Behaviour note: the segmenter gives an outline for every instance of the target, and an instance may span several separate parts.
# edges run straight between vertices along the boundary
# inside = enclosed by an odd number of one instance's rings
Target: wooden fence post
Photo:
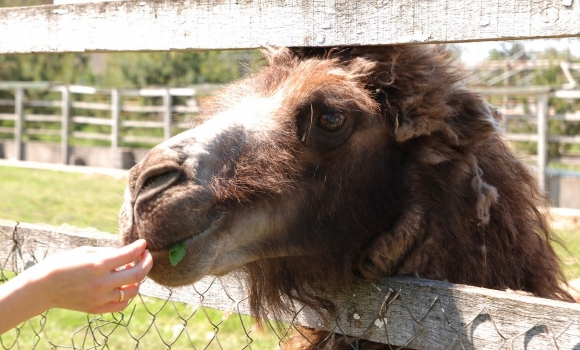
[[[61,100],[62,98],[61,113],[62,118],[61,125],[61,149],[62,147],[61,160],[62,164],[68,164],[69,156],[69,134],[71,105],[70,96],[70,90],[68,86],[63,86],[61,89]]]
[[[163,98],[164,112],[163,116],[164,132],[164,139],[166,140],[172,137],[172,113],[173,109],[172,102],[172,97],[169,88],[164,90]]]
[[[537,108],[537,134],[538,138],[537,145],[537,153],[538,177],[539,187],[543,194],[546,190],[546,171],[548,160],[548,119],[547,115],[548,111],[548,98],[546,93],[538,93]]]
[[[24,92],[22,87],[16,87],[14,97],[15,130],[14,134],[15,136],[15,140],[16,160],[24,160],[23,154],[24,148],[23,142],[24,120],[24,112],[23,108]]]
[[[118,167],[118,161],[119,155],[118,155],[121,136],[121,96],[118,88],[112,88],[111,91],[111,154],[113,162],[111,165],[114,169]]]

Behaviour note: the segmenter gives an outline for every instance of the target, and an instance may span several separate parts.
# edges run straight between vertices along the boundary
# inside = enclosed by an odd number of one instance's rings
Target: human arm
[[[88,247],[77,248],[50,257],[38,264],[26,270],[0,287],[0,334],[28,319],[52,308],[61,308],[91,313],[103,313],[123,310],[131,298],[137,294],[140,283],[151,269],[153,262],[144,240],[139,240],[122,248]],[[140,260],[133,267],[127,265],[138,259]],[[124,293],[124,300],[120,302],[121,288]],[[128,267],[118,271],[114,269],[123,266]]]

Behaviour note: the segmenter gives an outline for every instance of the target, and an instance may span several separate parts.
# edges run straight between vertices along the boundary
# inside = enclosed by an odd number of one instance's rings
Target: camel
[[[340,282],[347,288],[360,279],[375,281],[391,276],[412,276],[497,289],[521,290],[541,297],[573,301],[562,285],[564,277],[550,242],[553,236],[543,209],[548,203],[538,189],[533,173],[511,152],[501,133],[499,112],[460,83],[466,74],[446,46],[419,45],[327,48],[265,48],[266,67],[229,86],[205,101],[202,123],[154,147],[131,171],[120,218],[120,233],[125,244],[144,237],[156,263],[148,276],[159,283],[170,287],[190,284],[207,275],[220,276],[234,271],[249,283],[251,308],[257,317],[289,311],[287,299],[320,309],[333,307],[319,301],[310,291],[313,284]],[[308,343],[291,338],[284,348],[340,348],[339,342],[321,331],[311,330]],[[169,250],[177,244],[184,244],[185,256],[176,266],[170,265]],[[365,342],[360,349],[388,348]]]

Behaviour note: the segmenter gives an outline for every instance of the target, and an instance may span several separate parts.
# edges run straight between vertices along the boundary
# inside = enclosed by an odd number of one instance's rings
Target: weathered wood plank
[[[124,142],[131,143],[142,143],[157,144],[164,141],[165,140],[161,137],[137,136],[139,135],[126,135],[128,136],[123,136],[122,139]]]
[[[165,110],[164,106],[147,105],[143,106],[139,105],[124,105],[120,108],[125,112],[147,113],[160,113],[165,111]]]
[[[71,107],[77,109],[101,110],[105,111],[109,111],[111,110],[111,106],[110,104],[94,102],[74,101],[72,102],[71,103]]]
[[[25,133],[28,135],[34,135],[53,136],[61,136],[61,130],[51,129],[30,128],[26,128]]]
[[[93,117],[79,116],[75,116],[71,118],[70,117],[70,121],[74,123],[97,125],[111,126],[112,124],[112,119]],[[110,110],[110,105],[109,108]]]
[[[469,0],[465,1],[447,0],[418,1],[414,0],[363,0],[357,1],[335,0],[317,0],[307,1],[285,0],[242,1],[230,0],[159,0],[155,1],[132,1],[4,9],[0,9],[0,53],[134,51],[208,49],[231,49],[254,48],[266,45],[293,46],[376,45],[400,43],[428,43],[566,37],[580,36],[580,4],[576,1],[548,0]]]
[[[59,123],[63,120],[62,119],[60,115],[39,114],[28,114],[24,115],[24,121],[42,122],[46,122]]]
[[[88,132],[73,131],[72,133],[71,131],[71,136],[75,138],[87,139],[91,140],[110,141],[111,137],[109,134],[98,133]]]
[[[317,289],[317,293],[335,302],[337,306],[337,312],[324,318],[309,309],[296,307],[297,315],[290,315],[282,321],[361,337],[379,342],[421,349],[573,349],[580,347],[580,305],[526,296],[518,294],[427,280],[399,278],[391,278],[380,284],[374,284],[362,281],[352,290],[346,290],[338,286]],[[53,227],[45,225],[20,224],[17,228],[13,222],[0,221],[0,267],[19,271],[50,254],[83,245],[96,246],[116,246],[116,236],[89,229],[82,230],[70,227]],[[170,290],[147,279],[141,289],[141,294],[233,312],[248,313],[247,289],[232,276],[219,278],[206,277],[194,285]]]
[[[121,122],[121,125],[124,127],[148,128],[163,128],[164,126],[164,122],[160,121],[148,121],[130,120],[126,120]]]

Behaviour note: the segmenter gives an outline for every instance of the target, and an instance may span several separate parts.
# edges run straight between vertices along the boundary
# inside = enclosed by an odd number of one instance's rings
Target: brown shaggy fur
[[[536,180],[528,168],[511,153],[489,113],[497,113],[458,83],[463,77],[462,72],[452,65],[450,54],[439,48],[434,50],[411,47],[358,48],[330,51],[298,49],[299,58],[333,58],[353,76],[360,75],[360,81],[379,104],[380,114],[392,129],[396,143],[391,145],[398,169],[395,182],[401,194],[395,201],[402,208],[389,228],[374,237],[362,251],[338,256],[343,262],[342,275],[333,278],[350,281],[352,269],[371,281],[392,275],[414,276],[498,289],[512,289],[528,291],[538,296],[571,301],[569,295],[560,287],[563,277],[550,243],[550,228],[543,213],[537,209],[548,204],[536,187]],[[274,281],[283,281],[279,273],[288,269],[265,261],[248,266],[249,278],[258,275],[265,280],[262,287]],[[288,286],[281,287],[309,304],[313,302],[299,286],[308,285],[312,276],[293,276],[294,291]],[[330,348],[337,349],[324,332],[314,331],[311,341],[304,341],[302,334],[295,337],[296,344],[292,348],[301,349],[325,340]],[[294,56],[282,58],[272,58],[272,64],[292,67],[297,64]],[[330,266],[317,262],[313,265],[323,267],[318,278],[329,271]],[[258,293],[253,301],[255,310],[264,302]],[[265,277],[257,272],[265,270],[269,272]],[[280,302],[275,296],[269,303]],[[311,274],[312,268],[303,268]],[[260,294],[268,293],[266,288]]]
[[[279,229],[280,237],[275,245],[289,247],[286,255],[274,256],[265,249],[255,253],[264,255],[235,270],[250,282],[252,308],[257,316],[288,311],[285,296],[319,309],[331,307],[330,303],[318,299],[308,291],[313,284],[340,282],[348,286],[360,277],[373,281],[392,275],[421,277],[490,288],[524,290],[541,297],[571,301],[571,297],[560,287],[564,279],[556,256],[550,245],[552,238],[546,216],[538,209],[547,204],[530,170],[510,152],[498,127],[498,114],[478,96],[468,91],[461,83],[464,72],[454,64],[452,55],[442,46],[391,46],[325,49],[285,48],[267,50],[268,67],[229,87],[207,103],[207,119],[220,114],[248,96],[254,95],[266,98],[282,94],[281,103],[272,116],[278,123],[277,129],[244,136],[244,142],[228,144],[224,149],[235,149],[235,153],[215,172],[210,185],[215,204],[230,211],[266,204],[271,207],[293,195],[301,204],[292,215],[301,220],[289,220]],[[345,126],[335,133],[322,130],[313,120],[329,111],[346,116]],[[308,336],[319,345],[338,350],[341,340],[319,331],[311,331]],[[299,336],[288,342],[286,349],[313,349],[317,347]],[[367,343],[358,343],[361,349],[387,348]],[[141,170],[137,165],[133,182]],[[144,225],[138,234],[147,235]]]

